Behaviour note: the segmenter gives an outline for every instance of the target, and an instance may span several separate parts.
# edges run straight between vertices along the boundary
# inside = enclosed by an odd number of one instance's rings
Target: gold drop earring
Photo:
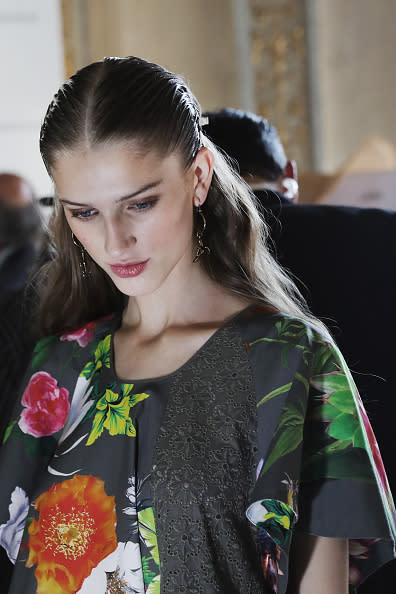
[[[198,244],[196,253],[193,262],[196,263],[200,258],[204,254],[210,254],[210,248],[204,245],[203,241],[203,237],[206,227],[206,219],[202,211],[201,206],[196,207],[196,211],[200,216],[202,220],[202,227],[200,231],[197,231],[196,236],[197,242]]]
[[[79,264],[82,278],[86,279],[88,275],[87,264],[86,266],[85,250],[84,248],[79,241],[78,241],[73,232],[72,233],[72,240],[75,246],[79,249],[80,253],[80,260]]]

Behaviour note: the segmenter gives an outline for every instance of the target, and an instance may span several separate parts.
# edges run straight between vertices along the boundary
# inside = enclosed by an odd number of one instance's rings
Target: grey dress
[[[55,337],[47,337],[36,346],[23,391],[1,448],[0,542],[15,565],[9,593],[145,593],[151,594],[284,593],[287,587],[289,550],[294,529],[320,536],[349,538],[351,590],[375,569],[395,556],[395,510],[375,438],[350,374],[338,350],[330,340],[303,321],[260,306],[250,306],[224,325],[179,369],[164,377],[134,381],[119,380],[114,369],[113,336],[121,321],[117,314]]]

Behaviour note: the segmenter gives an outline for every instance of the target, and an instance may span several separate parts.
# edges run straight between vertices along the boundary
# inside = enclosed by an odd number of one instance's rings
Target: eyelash
[[[150,209],[154,206],[158,199],[159,198],[153,198],[145,200],[128,205],[127,210],[134,210],[142,212]],[[72,217],[78,218],[84,220],[92,218],[95,214],[95,209],[88,209],[84,210],[71,210]]]
[[[144,200],[140,202],[134,203],[127,206],[128,210],[136,210],[141,211],[148,210],[154,206],[158,199],[159,198],[152,198]]]
[[[72,217],[74,217],[82,219],[86,219],[90,218],[95,215],[89,214],[94,212],[93,208],[89,210],[71,210]]]

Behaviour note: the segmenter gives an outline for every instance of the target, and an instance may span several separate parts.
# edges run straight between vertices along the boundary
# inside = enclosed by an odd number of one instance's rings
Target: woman
[[[41,154],[57,191],[53,230],[55,257],[44,272],[45,289],[41,298],[41,322],[46,337],[37,345],[22,398],[6,434],[3,449],[1,542],[15,566],[10,592],[92,593],[135,592],[163,593],[262,592],[342,594],[348,591],[348,577],[355,585],[380,564],[394,557],[394,507],[376,443],[347,367],[323,326],[306,312],[293,285],[270,256],[265,241],[265,229],[248,189],[202,132],[199,104],[181,79],[157,65],[133,58],[108,58],[83,68],[62,86],[49,107],[41,131]],[[348,572],[348,539],[351,564]]]

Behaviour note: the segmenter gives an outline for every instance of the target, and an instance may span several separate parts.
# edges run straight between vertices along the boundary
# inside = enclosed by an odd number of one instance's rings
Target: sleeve
[[[32,357],[19,391],[17,386],[6,396],[14,401],[12,414],[5,430],[0,451],[0,545],[5,551],[10,561],[15,564],[21,543],[25,537],[25,525],[32,510],[32,505],[38,495],[38,489],[44,485],[49,487],[53,481],[53,475],[60,475],[51,465],[56,453],[57,446],[65,440],[86,413],[91,403],[88,399],[90,379],[96,367],[106,364],[109,353],[103,349],[95,350],[92,332],[88,337],[83,332],[84,328],[77,333],[46,337],[35,346]],[[21,395],[16,398],[18,391]]]
[[[298,356],[295,348],[289,347],[286,365],[289,381],[282,384],[281,389],[288,388],[281,407],[277,424],[268,447],[265,451],[246,516],[277,546],[280,576],[278,593],[286,591],[288,554],[293,529],[319,536],[349,539],[350,561],[350,586],[355,587],[379,567],[395,557],[395,508],[377,443],[351,374],[337,347],[326,338],[312,333],[309,357],[307,348],[299,344],[300,366],[293,364]],[[274,387],[259,403],[269,396],[268,403],[274,400]],[[264,425],[259,416],[258,427],[262,432]],[[264,555],[269,555],[269,546],[264,549]]]

